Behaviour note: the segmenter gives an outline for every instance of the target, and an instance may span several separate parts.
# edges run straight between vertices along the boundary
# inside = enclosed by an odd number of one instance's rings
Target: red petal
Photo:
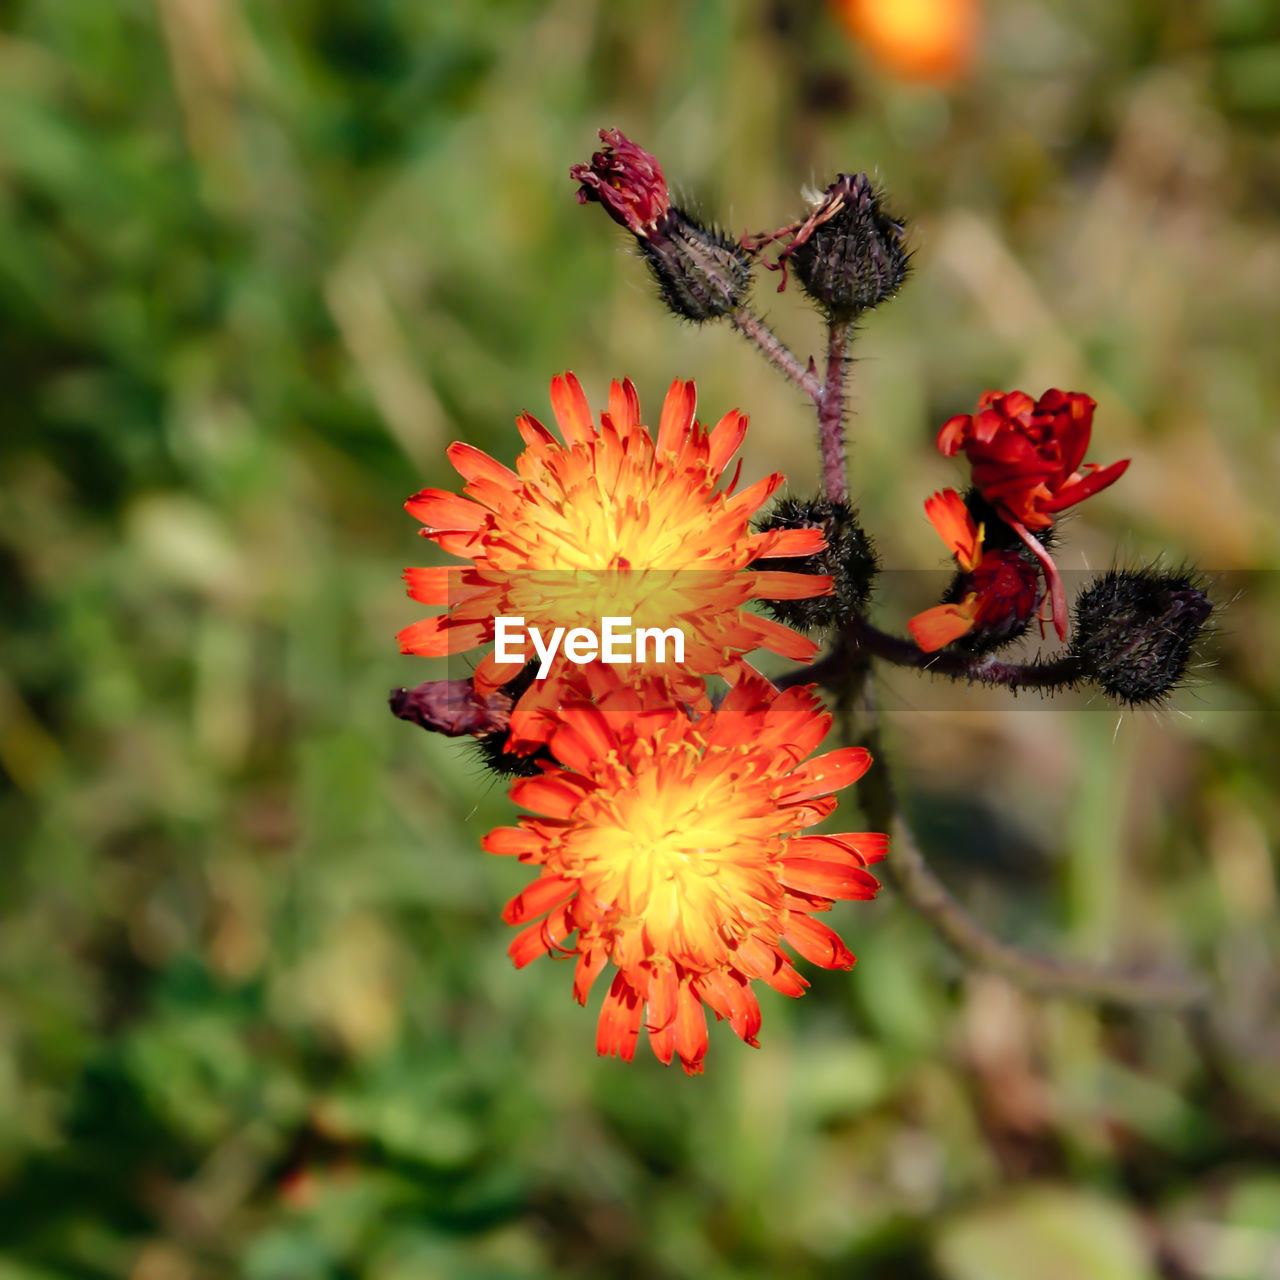
[[[699,976],[695,981],[703,1000],[721,1017],[727,1020],[737,1035],[752,1047],[758,1047],[756,1038],[761,1024],[761,1016],[758,1004],[746,981],[722,970],[714,970]]]
[[[1125,459],[1104,467],[1088,464],[1094,468],[1082,476],[1069,482],[1056,491],[1051,498],[1041,505],[1048,511],[1059,511],[1076,504],[1111,485],[1122,476],[1129,466],[1130,460]]]
[[[670,1064],[676,1048],[677,1014],[679,1003],[679,981],[674,969],[668,965],[663,965],[652,972],[647,998],[647,1028],[649,1032],[651,1046],[656,1057],[665,1064]]]
[[[525,443],[530,447],[545,446],[558,447],[558,443],[555,438],[539,420],[527,413],[523,413],[517,416],[516,423],[518,431]]]

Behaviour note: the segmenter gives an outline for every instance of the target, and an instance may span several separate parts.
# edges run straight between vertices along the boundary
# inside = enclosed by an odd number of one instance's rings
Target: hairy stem
[[[1016,663],[1003,661],[990,655],[974,655],[948,649],[929,653],[922,651],[914,640],[884,631],[860,616],[856,616],[848,623],[841,641],[830,652],[808,667],[788,672],[774,681],[779,687],[815,682],[835,689],[848,684],[850,669],[869,656],[900,666],[918,669],[958,681],[1001,686],[1012,690],[1033,689],[1052,691],[1072,688],[1084,678],[1078,658],[1068,652],[1047,662]]]
[[[844,431],[845,391],[848,349],[853,329],[852,322],[831,321],[829,325],[826,373],[820,401],[817,405],[824,491],[831,502],[848,502],[847,464]]]
[[[739,306],[729,313],[731,321],[740,332],[753,341],[766,358],[789,379],[802,388],[820,410],[823,397],[823,387],[811,363],[806,369],[795,355],[773,332],[762,318],[745,306]]]

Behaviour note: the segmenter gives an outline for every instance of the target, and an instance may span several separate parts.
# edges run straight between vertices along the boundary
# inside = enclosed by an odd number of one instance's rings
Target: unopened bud
[[[906,277],[910,255],[903,247],[904,224],[885,210],[882,197],[866,175],[841,174],[825,192],[807,220],[801,225],[785,254],[794,266],[806,292],[836,320],[847,321],[895,295]]]
[[[826,539],[826,549],[809,556],[771,559],[766,562],[772,570],[828,576],[833,579],[833,595],[806,599],[761,601],[780,622],[804,631],[842,627],[852,615],[863,612],[880,566],[871,540],[859,524],[856,512],[847,503],[818,498],[807,499],[782,498],[758,526],[760,530],[820,528]]]
[[[1200,633],[1214,608],[1209,596],[1186,575],[1144,569],[1133,571],[1111,570],[1082,593],[1076,603],[1073,649],[1086,675],[1112,697],[1131,705],[1161,701],[1181,681]]]
[[[690,214],[672,205],[659,161],[616,130],[600,130],[604,148],[593,155],[590,163],[572,166],[569,176],[581,184],[577,196],[580,203],[599,202],[613,220],[631,231],[656,280],[664,303],[680,317],[699,323],[724,316],[741,304],[751,284],[752,258],[740,244],[721,233],[703,226]]]

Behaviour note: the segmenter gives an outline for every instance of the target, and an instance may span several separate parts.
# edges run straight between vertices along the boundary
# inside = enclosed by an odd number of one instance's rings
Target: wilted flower
[[[656,280],[663,300],[678,316],[698,323],[724,316],[742,303],[750,286],[752,267],[750,255],[733,239],[703,225],[688,212],[671,204],[663,172],[656,158],[614,129],[601,129],[599,135],[605,146],[592,156],[590,163],[572,166],[569,177],[580,183],[579,203],[599,202],[614,221],[631,231]]]

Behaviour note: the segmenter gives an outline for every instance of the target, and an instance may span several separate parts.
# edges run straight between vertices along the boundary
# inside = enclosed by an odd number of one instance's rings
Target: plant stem
[[[861,737],[876,759],[857,787],[870,824],[891,836],[884,866],[899,893],[968,964],[1000,973],[1023,988],[1045,995],[1092,1001],[1103,1004],[1187,1012],[1203,1009],[1209,1000],[1208,986],[1199,979],[1175,973],[1129,971],[1050,957],[1008,944],[991,935],[950,893],[928,865],[897,800],[880,735],[877,714],[865,667],[862,674],[864,731]]]
[[[829,501],[842,503],[848,501],[848,487],[846,453],[844,433],[845,386],[848,362],[847,355],[853,328],[852,322],[833,321],[829,322],[826,376],[820,399],[817,403],[824,492]]]
[[[811,362],[807,368],[801,365],[799,359],[773,332],[762,318],[745,306],[741,306],[730,312],[730,319],[738,330],[756,344],[765,357],[789,379],[802,388],[820,410],[823,397],[823,389]]]

